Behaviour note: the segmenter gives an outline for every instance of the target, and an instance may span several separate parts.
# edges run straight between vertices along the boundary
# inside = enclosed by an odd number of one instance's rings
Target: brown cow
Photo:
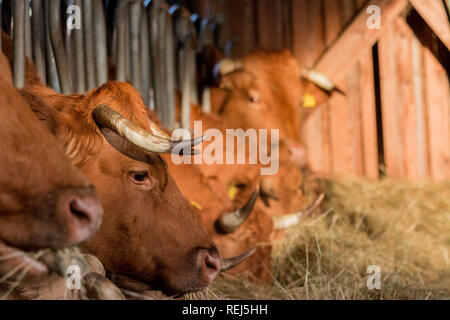
[[[26,87],[21,92],[35,111],[55,135],[69,158],[94,184],[100,196],[105,212],[104,222],[96,236],[83,247],[101,260],[111,278],[120,286],[129,290],[142,292],[151,289],[160,289],[169,294],[199,290],[210,284],[221,270],[222,260],[216,247],[202,227],[192,207],[182,196],[169,173],[166,163],[158,153],[171,151],[175,145],[196,143],[191,141],[175,142],[160,137],[155,126],[151,126],[138,92],[128,83],[110,82],[83,95],[63,95],[39,86]],[[235,264],[241,261],[233,260]]]
[[[219,174],[213,176],[212,173],[217,173],[217,166],[187,164],[173,164],[172,155],[165,156],[171,174],[184,197],[188,199],[199,216],[203,226],[207,231],[219,249],[223,257],[230,257],[235,256],[252,248],[258,247],[257,251],[237,267],[232,269],[229,273],[238,274],[246,273],[252,277],[264,281],[269,281],[271,277],[271,246],[270,241],[273,228],[273,221],[264,208],[256,200],[255,188],[244,205],[239,206],[232,202],[221,178],[226,177],[231,177],[238,172],[248,172],[250,176],[259,170],[259,166],[244,166],[246,170],[241,166],[228,165],[224,166],[218,166],[221,170]],[[205,128],[214,128],[224,130],[222,121],[213,115],[203,113],[199,107],[194,106],[191,110],[191,119],[201,120]],[[147,112],[150,119],[159,125],[159,120],[155,112],[148,109]],[[170,130],[164,129],[163,135],[169,138]]]
[[[224,257],[233,257],[252,248],[259,247],[255,253],[230,272],[237,274],[247,272],[252,276],[264,281],[270,280],[271,274],[271,262],[270,255],[271,251],[270,238],[273,226],[272,219],[259,205],[255,204],[257,193],[252,196],[243,208],[239,208],[225,195],[220,195],[220,189],[211,185],[208,180],[195,165],[184,164],[176,165],[169,159],[167,159],[170,171],[184,197],[188,199],[200,218],[203,225]],[[233,218],[231,224],[222,221]]]
[[[273,214],[286,213],[299,210],[303,203],[303,195],[301,191],[303,182],[303,177],[300,168],[305,165],[306,154],[300,135],[303,122],[314,108],[305,109],[301,107],[309,102],[305,101],[306,94],[312,101],[312,105],[318,105],[328,98],[328,93],[322,87],[332,91],[333,87],[324,77],[310,71],[303,70],[290,52],[286,50],[281,52],[268,52],[256,51],[239,60],[224,60],[216,66],[216,72],[221,74],[220,87],[225,90],[215,89],[212,94],[213,110],[223,121],[228,128],[259,129],[279,129],[280,137],[280,149],[279,153],[280,169],[276,175],[261,179],[262,194],[268,206],[270,198],[281,201],[270,201],[269,211]],[[245,192],[242,197],[246,197]]]
[[[211,165],[204,163],[195,165],[202,173],[210,185],[212,185],[216,193],[222,198],[228,198],[230,188],[237,188],[237,194],[233,201],[239,205],[243,205],[247,200],[255,189],[259,187],[263,190],[261,197],[266,205],[265,211],[274,217],[275,221],[284,220],[278,215],[293,214],[303,208],[304,204],[304,196],[301,190],[302,182],[302,173],[296,164],[292,160],[280,161],[280,166],[278,172],[272,176],[261,176],[260,171],[263,166],[259,164],[248,164],[248,155],[246,155],[246,164],[235,164]],[[203,133],[212,128],[217,129],[225,135],[226,129],[235,128],[214,114],[206,114],[197,106],[192,106],[191,111],[191,125],[196,121],[201,121]],[[268,205],[268,193],[267,189],[272,192],[271,197],[280,201],[273,201]],[[225,142],[223,145],[223,153],[225,155],[227,147]],[[210,142],[203,142],[203,148],[207,147]],[[235,157],[237,153],[242,151],[234,149]],[[265,185],[268,180],[270,182],[269,187]],[[269,235],[265,236],[268,240]],[[276,227],[280,224],[277,222]]]
[[[24,251],[34,251],[44,248],[58,249],[78,244],[90,238],[100,225],[103,213],[100,201],[92,185],[76,168],[72,167],[52,136],[43,128],[13,85],[10,68],[6,57],[0,53],[0,98],[1,102],[0,115],[0,160],[2,171],[0,178],[0,279],[6,281],[15,280],[16,276],[12,271],[17,270],[19,274],[23,272],[22,277],[32,278],[49,274],[53,266],[41,260],[37,260],[36,255],[26,255]],[[1,288],[8,287],[8,282],[3,282]],[[6,289],[6,293],[12,290]]]

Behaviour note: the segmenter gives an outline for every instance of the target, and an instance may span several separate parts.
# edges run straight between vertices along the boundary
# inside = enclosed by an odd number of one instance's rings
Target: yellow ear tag
[[[238,192],[238,188],[236,186],[232,186],[228,189],[228,193],[229,199],[233,200],[236,196]]]
[[[203,208],[200,204],[194,201],[190,201],[190,204],[194,207],[199,210],[202,210]]]
[[[314,108],[317,106],[317,102],[314,96],[308,93],[307,93],[303,96],[302,105],[305,108]]]

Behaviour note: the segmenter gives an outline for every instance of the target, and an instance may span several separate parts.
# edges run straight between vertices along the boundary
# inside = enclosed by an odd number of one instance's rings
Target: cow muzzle
[[[65,231],[62,236],[62,245],[66,246],[78,244],[87,240],[95,233],[101,224],[103,213],[103,209],[100,201],[96,194],[92,188],[82,189],[76,189],[68,188],[58,192],[56,202],[56,214],[58,218]]]
[[[218,251],[216,247],[214,246],[208,249],[200,249],[198,258],[200,271],[200,276],[201,282],[205,282],[206,286],[213,282],[219,274],[221,270],[222,266],[222,260]]]

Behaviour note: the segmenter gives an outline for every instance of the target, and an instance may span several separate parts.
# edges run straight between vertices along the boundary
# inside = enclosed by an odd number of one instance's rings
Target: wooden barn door
[[[382,174],[392,178],[415,180],[431,178],[435,180],[450,179],[450,105],[448,72],[450,40],[450,25],[443,0],[194,0],[191,7],[205,12],[208,3],[214,3],[216,9],[224,18],[224,39],[236,39],[235,55],[243,55],[256,48],[268,50],[279,50],[285,48],[291,50],[302,67],[315,69],[329,76],[345,94],[335,92],[326,104],[318,107],[306,121],[302,132],[308,153],[308,165],[314,171],[326,177],[343,176],[362,177],[375,181]],[[381,14],[381,29],[369,29],[366,24],[369,15],[367,8],[373,5],[378,6]]]
[[[444,180],[450,178],[450,134],[449,130],[450,120],[450,109],[449,80],[444,64],[448,63],[448,51],[417,14],[413,14],[408,20],[416,29],[416,33],[403,17],[399,17],[390,25],[379,41],[381,98],[382,105],[385,158],[387,175],[394,178],[404,178],[412,180],[417,180],[429,177],[435,180]]]

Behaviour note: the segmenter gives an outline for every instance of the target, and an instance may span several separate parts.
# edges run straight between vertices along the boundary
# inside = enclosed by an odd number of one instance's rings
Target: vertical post
[[[175,125],[175,86],[176,79],[175,68],[175,47],[173,27],[172,17],[169,15],[168,10],[165,11],[166,19],[165,33],[166,35],[164,41],[166,42],[165,49],[165,54],[166,74],[167,72],[166,81],[166,85],[167,105],[165,106],[167,109],[167,120],[166,127],[170,130],[174,129]]]
[[[45,27],[45,39],[46,55],[47,77],[48,83],[56,92],[61,92],[60,82],[59,81],[55,58],[52,46],[50,37],[49,14],[49,0],[45,0],[44,5],[44,9],[45,15],[44,19]]]
[[[142,54],[140,51],[139,41],[140,39],[139,35],[141,12],[141,5],[140,1],[136,1],[131,3],[129,13],[130,17],[129,20],[130,24],[129,29],[130,33],[130,76],[131,82],[136,89],[140,92],[142,98],[141,77],[140,54]]]
[[[126,0],[120,0],[118,7],[117,22],[117,63],[116,61],[117,67],[117,81],[126,81],[126,64],[125,60],[126,60],[127,49],[125,46],[125,37],[127,37],[126,30],[127,30],[126,25],[127,20],[125,16],[127,15],[128,10],[128,5]]]
[[[86,90],[86,84],[85,65],[84,44],[83,33],[83,29],[76,29],[72,30],[74,38],[75,46],[75,53],[76,85],[76,91],[79,93],[84,93]],[[75,0],[73,4],[79,7],[81,14],[82,0]],[[83,21],[80,22],[83,23]]]
[[[14,27],[13,31],[14,47],[14,62],[13,69],[14,85],[18,88],[22,88],[25,84],[25,0],[15,0],[14,11]]]
[[[92,0],[83,0],[83,12],[84,20],[83,18],[84,32],[84,45],[86,61],[85,60],[87,90],[93,89],[96,85],[96,61],[95,57],[93,21],[93,15]]]
[[[29,0],[26,0],[25,3],[25,52],[26,56],[30,59],[32,59],[32,39],[31,26],[30,9],[30,5]]]
[[[149,34],[149,30],[148,17],[146,7],[141,11],[140,24],[140,31],[141,29],[140,38],[140,47],[141,55],[140,53],[141,75],[141,95],[145,105],[150,105],[150,76],[151,78],[150,69],[150,51]]]
[[[50,0],[49,13],[50,33],[51,41],[56,62],[59,77],[62,91],[64,94],[68,94],[73,93],[73,89],[70,71],[69,66],[66,55],[64,49],[64,43],[62,38],[61,29],[60,0]]]
[[[95,56],[96,62],[95,64],[96,68],[97,82],[97,86],[107,82],[108,78],[107,69],[108,71],[107,60],[107,49],[106,28],[106,24],[104,10],[102,0],[94,0],[94,12],[96,16],[94,20],[95,26]]]

